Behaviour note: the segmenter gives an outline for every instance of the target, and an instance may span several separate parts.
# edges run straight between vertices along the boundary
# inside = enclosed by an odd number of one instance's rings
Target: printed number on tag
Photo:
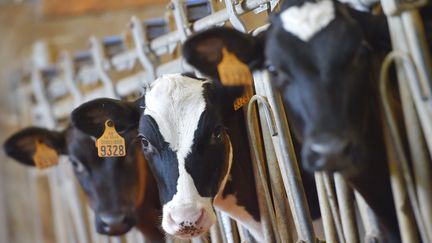
[[[105,128],[102,136],[96,140],[96,146],[98,150],[98,157],[122,157],[126,155],[126,151],[124,138],[118,134],[115,128],[113,120],[107,120],[105,123]]]

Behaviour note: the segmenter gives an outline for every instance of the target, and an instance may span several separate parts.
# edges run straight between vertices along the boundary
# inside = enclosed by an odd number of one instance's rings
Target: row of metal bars
[[[72,59],[65,51],[57,64],[62,72],[59,82],[64,83],[73,101],[52,103],[47,97],[47,92],[41,72],[49,63],[44,45],[35,45],[30,87],[22,87],[20,97],[30,98],[33,93],[37,102],[36,110],[32,112],[30,99],[21,106],[21,114],[27,116],[28,125],[32,123],[31,112],[38,118],[34,123],[56,129],[58,118],[65,117],[75,107],[84,101],[103,96],[116,98],[128,95],[143,85],[142,80],[148,83],[161,74],[191,70],[180,58],[160,65],[157,55],[172,53],[178,43],[184,41],[191,33],[229,21],[234,28],[246,33],[246,27],[239,16],[254,9],[259,11],[273,9],[278,1],[265,1],[251,0],[238,3],[226,0],[224,9],[216,11],[211,7],[211,14],[192,23],[188,21],[187,10],[183,1],[173,1],[171,12],[177,29],[151,40],[147,37],[138,18],[131,18],[130,30],[132,34],[134,47],[108,60],[104,53],[103,46],[96,37],[90,38],[91,74],[101,81],[103,88],[83,94],[77,84]],[[279,94],[271,88],[271,81],[267,72],[255,72],[254,77],[255,94],[247,109],[249,137],[252,149],[262,221],[266,242],[318,242],[309,213],[287,121]],[[391,54],[383,68],[382,80],[386,79],[386,63],[395,60],[404,60],[398,63],[398,74],[411,148],[414,152],[424,147],[418,144],[421,137],[425,138],[429,152],[432,147],[429,89],[430,81],[430,63],[425,55],[419,55],[422,37],[412,21],[416,18],[416,10],[400,11],[394,1],[389,1],[382,4],[389,19],[395,53]],[[380,238],[378,221],[359,194],[352,191],[341,176],[315,173],[325,238],[326,242],[361,242],[365,239]],[[394,157],[398,165],[392,170],[392,182],[403,242],[418,242],[417,229],[423,242],[432,242],[430,225],[431,211],[430,170],[430,163],[427,152],[420,150],[413,159],[415,181],[404,164],[400,151]],[[47,172],[51,189],[56,242],[142,242],[142,236],[136,232],[129,234],[124,238],[109,238],[97,235],[93,227],[92,213],[82,202],[67,162]],[[242,228],[238,228],[222,214],[218,214],[219,224],[211,230],[211,242],[225,242],[251,241]],[[107,72],[108,68],[124,66],[130,67],[137,59],[145,71],[113,83]],[[41,232],[37,205],[34,210],[35,230],[38,242],[44,242]],[[414,219],[404,214],[401,208],[408,198],[414,210]],[[392,125],[389,114],[389,141],[398,141]],[[31,176],[36,180],[44,174],[32,171]],[[360,237],[358,222],[363,226],[364,236]],[[389,149],[398,152],[398,145],[390,144]],[[359,220],[356,216],[356,210],[360,216]],[[258,110],[253,106],[256,101]]]

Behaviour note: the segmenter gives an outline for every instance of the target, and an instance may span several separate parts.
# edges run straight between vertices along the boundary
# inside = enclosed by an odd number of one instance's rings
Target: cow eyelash
[[[148,138],[141,134],[139,134],[138,137],[139,137],[141,141],[141,145],[144,151],[145,152],[147,153],[151,153],[157,151],[157,150],[152,144]]]
[[[70,159],[71,162],[73,166],[75,171],[80,174],[87,171],[87,169],[84,165],[84,164],[79,161],[75,159]]]

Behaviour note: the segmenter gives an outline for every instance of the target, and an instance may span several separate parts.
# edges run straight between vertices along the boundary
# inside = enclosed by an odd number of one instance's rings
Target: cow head
[[[232,149],[228,132],[224,126],[224,117],[230,116],[235,98],[241,95],[243,89],[234,87],[228,88],[218,86],[213,83],[177,74],[163,76],[154,82],[144,96],[145,102],[145,107],[140,120],[139,135],[141,137],[143,150],[157,179],[163,210],[162,227],[168,233],[183,238],[195,237],[208,230],[216,219],[212,204],[215,197],[223,188],[227,178],[232,157]]]
[[[366,139],[368,127],[366,121],[375,108],[370,97],[377,96],[370,90],[377,78],[373,74],[371,62],[373,57],[371,50],[375,47],[382,47],[387,37],[385,18],[377,17],[350,9],[339,3],[328,0],[320,1],[285,1],[280,13],[271,17],[271,25],[269,29],[255,37],[227,28],[218,28],[207,30],[192,37],[184,43],[183,53],[187,61],[203,73],[217,79],[217,66],[221,59],[222,53],[221,48],[225,47],[253,69],[266,68],[271,73],[273,86],[281,92],[289,120],[297,139],[303,143],[302,152],[302,161],[304,169],[313,170],[341,171],[348,174],[356,172],[363,167]]]
[[[104,103],[102,98],[99,102],[100,106],[89,103],[83,105],[72,113],[72,124],[65,130],[60,132],[34,127],[25,129],[15,134],[5,142],[4,149],[9,156],[26,165],[34,166],[34,162],[32,157],[35,152],[35,146],[37,142],[42,143],[55,150],[60,154],[67,155],[73,166],[76,177],[84,191],[91,207],[95,213],[95,223],[97,231],[102,234],[113,235],[119,235],[128,232],[136,223],[136,211],[143,198],[145,183],[145,177],[148,176],[143,154],[140,150],[140,142],[137,138],[137,119],[138,113],[134,114],[132,110],[124,109],[112,116],[103,113]],[[98,157],[94,139],[103,133],[105,119],[112,119],[118,132],[124,137],[126,146],[126,157],[104,158]]]

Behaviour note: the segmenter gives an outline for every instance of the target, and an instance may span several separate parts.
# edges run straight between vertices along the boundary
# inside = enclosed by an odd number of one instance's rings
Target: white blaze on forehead
[[[176,193],[171,200],[163,206],[163,213],[162,226],[167,233],[174,234],[178,230],[178,226],[169,225],[167,212],[181,212],[181,209],[187,207],[204,208],[208,213],[213,212],[212,206],[210,198],[205,198],[200,196],[191,176],[186,170],[185,165],[185,159],[190,152],[193,144],[194,135],[199,123],[200,118],[205,109],[206,105],[204,95],[203,81],[183,76],[179,74],[164,75],[155,81],[154,81],[149,90],[145,95],[145,109],[144,114],[151,116],[157,124],[161,134],[172,150],[176,153],[178,162],[179,177],[177,180]],[[216,220],[214,214],[211,214],[212,220]]]
[[[289,32],[296,36],[303,41],[307,42],[317,33],[329,24],[335,17],[335,11],[332,0],[323,0],[315,3],[311,2],[306,2],[301,6],[294,6],[287,9],[280,14],[280,18],[284,29]]]
[[[155,120],[164,139],[169,145],[171,149],[180,155],[185,158],[190,151],[193,141],[194,133],[198,126],[199,120],[206,106],[203,94],[203,81],[198,80],[183,76],[179,74],[172,74],[168,75],[164,75],[153,82],[150,89],[145,96],[145,101],[146,105],[144,114],[151,116]]]

